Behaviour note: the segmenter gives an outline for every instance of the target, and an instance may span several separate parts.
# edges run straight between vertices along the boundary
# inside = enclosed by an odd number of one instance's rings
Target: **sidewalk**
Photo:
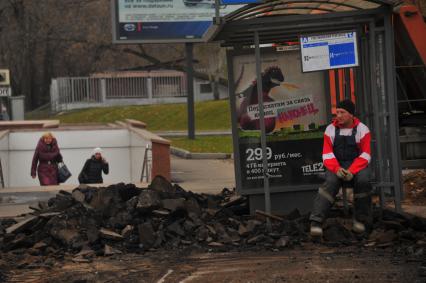
[[[186,190],[198,193],[209,193],[213,194],[220,193],[225,188],[232,189],[235,185],[233,160],[205,160],[183,159],[175,156],[171,156],[171,170],[172,182],[177,184]],[[24,188],[20,187],[0,189],[0,218],[11,217],[32,211],[28,206],[35,205],[40,201],[46,201],[57,194],[61,190],[70,192],[79,185],[64,184],[59,186],[49,186],[45,187],[37,186]],[[147,187],[148,183],[136,183],[136,187]],[[101,184],[105,187],[110,184]]]
[[[13,217],[24,213],[33,212],[29,207],[33,205],[37,205],[41,201],[46,201],[53,197],[61,190],[65,191],[70,192],[79,185],[62,184],[64,185],[52,186],[47,186],[17,187],[0,189],[0,218]],[[148,183],[139,183],[135,186],[142,187],[147,187]],[[101,185],[96,184],[90,186],[99,186]],[[102,186],[107,186],[110,184],[104,184]]]
[[[176,183],[185,189],[198,193],[220,193],[224,187],[231,189],[235,186],[234,165],[233,160],[227,159],[223,160],[209,159],[183,159],[172,155],[171,160],[172,173],[171,171],[172,183]]]
[[[171,156],[171,174],[172,182],[177,184],[188,191],[192,191],[196,193],[209,193],[213,194],[220,193],[225,188],[231,189],[235,187],[234,165],[233,160],[229,159],[222,160],[208,159],[187,159]],[[41,201],[46,201],[61,190],[63,190],[71,192],[78,185],[62,185],[58,186],[41,187],[39,186],[20,188],[12,188],[0,189],[0,218],[5,217],[12,217],[24,213],[31,212],[30,205],[34,205]],[[422,206],[408,205],[403,203],[403,210],[408,213],[426,217],[426,206]],[[147,187],[148,183],[139,183],[135,186],[142,187]],[[108,186],[108,184],[104,184],[101,186]]]

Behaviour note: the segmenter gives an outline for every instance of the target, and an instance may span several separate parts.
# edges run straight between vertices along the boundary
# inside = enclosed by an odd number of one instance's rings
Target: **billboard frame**
[[[118,33],[119,29],[118,0],[110,0],[111,15],[112,23],[111,21],[112,33],[112,44],[131,44],[158,43],[156,44],[163,43],[205,43],[210,41],[210,39],[214,37],[219,31],[219,26],[215,22],[214,18],[212,18],[212,25],[208,29],[202,38],[191,38],[169,39],[120,39]]]

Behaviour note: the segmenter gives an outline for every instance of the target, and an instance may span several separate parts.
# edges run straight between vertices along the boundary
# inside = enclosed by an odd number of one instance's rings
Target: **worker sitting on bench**
[[[323,155],[322,155],[324,166],[327,168],[325,184],[321,186],[315,199],[313,209],[310,218],[311,223],[310,230],[311,236],[317,237],[321,237],[323,233],[322,225],[325,220],[339,190],[342,186],[343,182],[353,182],[354,188],[354,209],[355,213],[352,230],[357,233],[363,233],[365,230],[365,226],[371,219],[371,188],[368,165],[370,161],[370,145],[371,139],[370,132],[367,126],[354,116],[355,110],[355,106],[351,100],[347,99],[342,101],[337,105],[336,114],[336,119],[326,129],[324,136]]]

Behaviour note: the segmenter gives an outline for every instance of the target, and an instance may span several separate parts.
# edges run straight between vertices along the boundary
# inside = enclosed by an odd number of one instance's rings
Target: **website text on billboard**
[[[213,17],[215,17],[215,0],[113,0],[113,15],[115,27],[114,38],[115,42],[127,42],[131,41],[150,42],[201,42],[205,41],[209,30],[212,26]],[[240,4],[230,6],[222,6],[220,10],[220,15],[223,16],[239,8]]]

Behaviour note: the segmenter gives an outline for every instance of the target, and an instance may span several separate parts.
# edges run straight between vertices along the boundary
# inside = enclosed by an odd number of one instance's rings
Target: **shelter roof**
[[[392,6],[397,4],[401,1],[393,0],[267,0],[260,4],[255,4],[247,5],[236,11],[226,16],[225,19],[227,22],[232,21],[257,18],[262,17],[270,17],[284,15],[296,15],[319,14],[342,12],[357,11],[375,9],[385,5],[390,5]]]
[[[354,29],[354,26],[361,23],[366,23],[378,14],[383,14],[391,8],[399,4],[401,0],[265,0],[261,3],[246,5],[239,9],[225,16],[215,35],[213,40],[222,42],[222,46],[243,45],[249,45],[253,44],[253,37],[254,31],[258,31],[259,35],[260,43],[279,43],[283,42],[294,41],[301,32],[308,33],[324,32],[349,29],[348,30]]]

